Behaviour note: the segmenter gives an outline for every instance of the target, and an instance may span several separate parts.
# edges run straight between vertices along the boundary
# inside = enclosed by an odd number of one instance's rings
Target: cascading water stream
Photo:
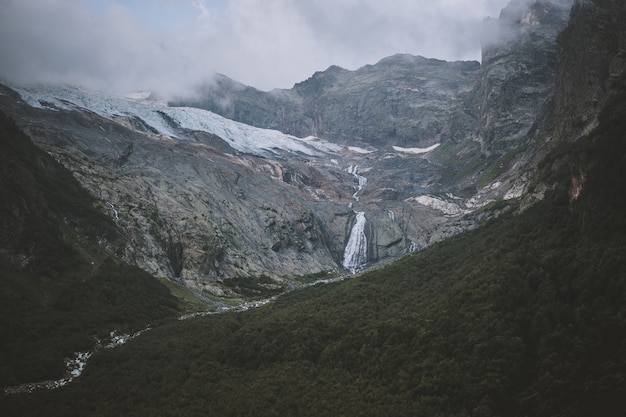
[[[351,230],[349,238],[344,251],[344,256],[342,264],[345,268],[349,270],[354,274],[364,266],[367,262],[367,238],[365,232],[366,219],[364,212],[355,212],[356,216],[356,220]]]
[[[119,220],[118,212],[114,205],[112,203],[108,202],[107,203],[108,205],[111,209],[113,211],[114,217],[115,220]]]
[[[360,270],[366,264],[368,259],[367,252],[367,238],[365,232],[366,219],[364,212],[354,211],[356,218],[355,222],[350,232],[349,238],[344,250],[342,265],[353,274]],[[347,172],[355,177],[357,183],[356,190],[352,196],[355,201],[359,201],[357,194],[361,191],[367,182],[367,179],[358,173],[359,165],[348,167]],[[352,202],[349,206],[352,207]]]
[[[358,173],[359,165],[354,165],[356,166],[350,166],[347,170],[348,173],[354,176],[357,182],[356,190],[353,194],[352,196],[355,201],[359,201],[359,197],[357,195],[363,188],[366,184],[367,183],[367,179]]]

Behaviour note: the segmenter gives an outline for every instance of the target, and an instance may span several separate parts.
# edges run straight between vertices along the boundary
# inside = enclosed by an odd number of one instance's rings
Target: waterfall
[[[357,195],[367,183],[367,179],[359,174],[358,172],[359,168],[359,165],[352,166],[352,164],[346,171],[350,174],[354,176],[357,182],[356,190],[355,192],[352,196],[355,201],[359,201],[359,199]]]
[[[117,220],[119,220],[118,212],[113,204],[109,202],[107,202],[107,203],[112,210],[114,215],[114,219]]]
[[[365,234],[365,230],[366,220],[364,212],[355,212],[356,216],[356,220],[351,230],[349,238],[344,250],[344,256],[342,265],[353,273],[355,273],[367,263],[367,238]]]

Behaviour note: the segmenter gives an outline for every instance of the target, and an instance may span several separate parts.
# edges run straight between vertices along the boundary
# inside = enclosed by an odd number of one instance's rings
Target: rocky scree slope
[[[530,146],[530,138],[540,138],[553,90],[556,35],[567,23],[566,2],[533,2],[521,13],[504,12],[498,22],[511,30],[506,43],[487,47],[485,63],[450,63],[399,54],[353,72],[333,67],[288,90],[263,93],[221,77],[207,100],[222,105],[224,114],[251,124],[242,124],[199,108],[171,106],[141,97],[114,97],[69,86],[16,86],[1,89],[0,107],[10,114],[38,145],[63,163],[98,200],[101,209],[124,230],[126,237],[123,258],[157,276],[175,279],[194,289],[221,295],[233,294],[229,278],[269,276],[278,286],[285,277],[327,271],[358,270],[368,265],[399,256],[476,225],[495,214],[503,205],[490,208],[487,203],[521,197],[527,181],[526,170],[543,147],[542,143]],[[279,131],[255,128],[254,124],[280,128],[307,138],[302,139]],[[349,244],[354,233],[361,237],[357,245]],[[288,119],[292,131],[277,123]],[[523,67],[533,70],[518,76]],[[363,254],[354,258],[353,247]]]

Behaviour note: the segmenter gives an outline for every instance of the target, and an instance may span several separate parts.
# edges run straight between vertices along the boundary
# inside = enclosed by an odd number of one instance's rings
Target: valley
[[[481,62],[448,62],[400,53],[351,71],[334,65],[287,89],[261,91],[221,75],[199,87],[194,96],[165,99],[145,91],[121,95],[65,84],[30,84],[0,81],[0,384],[0,408],[6,416],[203,416],[208,415],[381,416],[621,416],[626,408],[626,257],[626,163],[626,7],[618,0],[512,0],[494,22],[507,36],[484,44]]]

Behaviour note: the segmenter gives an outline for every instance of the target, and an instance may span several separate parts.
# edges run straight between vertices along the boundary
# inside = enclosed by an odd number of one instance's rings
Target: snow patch
[[[139,92],[135,92],[124,95],[124,97],[128,98],[132,100],[141,101],[145,101],[149,99],[151,95],[151,91],[137,91]]]
[[[464,213],[464,211],[458,204],[449,202],[439,198],[433,196],[425,195],[420,195],[422,196],[413,197],[406,200],[407,201],[414,201],[422,205],[438,210],[442,212],[446,215],[451,216],[459,215]]]
[[[363,154],[369,154],[375,152],[372,150],[368,150],[360,147],[352,146],[348,146],[347,149],[353,152]]]
[[[503,195],[504,200],[508,200],[518,198],[520,198],[523,194],[525,190],[525,184],[519,183],[514,185],[513,186],[510,190],[506,192],[504,196]]]
[[[396,146],[392,146],[393,149],[398,152],[414,154],[420,154],[427,153],[435,149],[440,146],[440,144],[436,144],[426,148],[407,148]]]

